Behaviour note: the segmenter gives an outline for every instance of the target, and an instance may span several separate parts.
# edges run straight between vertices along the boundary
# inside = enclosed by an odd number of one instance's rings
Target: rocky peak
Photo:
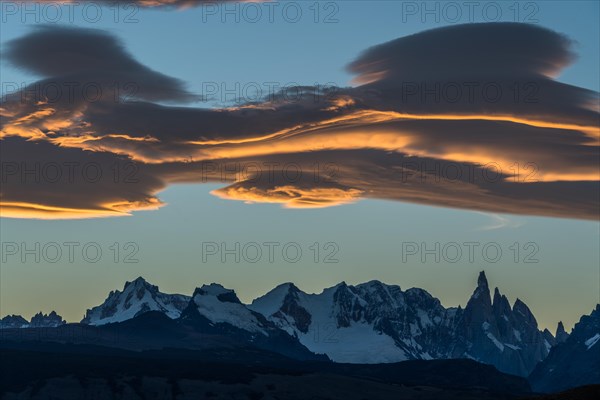
[[[123,291],[125,292],[126,290],[131,289],[139,290],[140,289],[145,289],[149,290],[153,292],[158,292],[159,289],[158,286],[153,285],[147,282],[144,278],[140,277],[139,277],[134,280],[130,282],[128,281],[125,283]]]
[[[490,292],[487,279],[484,271],[481,271],[479,275],[476,288],[473,293],[469,302],[476,301],[482,303],[486,306],[491,306],[491,299]]]
[[[499,287],[495,287],[494,291],[493,302],[494,304],[500,301],[502,296],[498,288]]]
[[[29,325],[31,327],[55,327],[66,324],[66,320],[65,322],[55,311],[50,312],[52,313],[46,315],[41,312],[37,313],[34,317],[33,316]]]
[[[481,271],[478,277],[478,287],[480,287],[485,288],[489,290],[487,276],[486,278],[485,271]]]
[[[506,296],[500,293],[498,288],[496,287],[494,291],[493,306],[494,309],[499,316],[505,315],[509,315],[511,311],[510,304]]]
[[[288,282],[278,286],[280,286],[285,287],[287,292],[290,293],[296,294],[300,292],[300,290],[295,284],[291,282]]]
[[[177,318],[189,302],[189,297],[177,294],[167,294],[160,292],[159,287],[151,284],[141,277],[139,277],[130,282],[126,282],[122,291],[116,290],[111,292],[104,302],[100,305],[87,310],[85,315],[81,322],[84,324],[101,325],[109,323],[119,322],[130,319],[149,311],[158,311],[163,313],[170,318]]]
[[[484,272],[481,272],[477,282],[477,287],[460,317],[457,324],[458,341],[453,350],[453,357],[473,357],[483,362],[493,364],[502,371],[523,376],[529,374],[536,364],[547,355],[550,347],[554,341],[552,335],[544,334],[538,330],[535,318],[528,307],[520,299],[516,300],[512,309],[507,298],[496,287],[492,306],[488,282]]]
[[[208,321],[213,327],[218,326],[231,326],[238,329],[254,333],[260,333],[268,337],[267,327],[269,323],[265,317],[259,313],[255,312],[245,305],[241,303],[234,291],[226,288],[219,284],[213,283],[195,289],[192,298],[187,307],[182,314],[182,318],[189,320],[201,320]]]
[[[395,300],[391,296],[388,286],[377,280],[374,280],[355,286],[348,287],[348,290],[356,302],[360,297],[361,303],[380,304],[384,303],[389,304],[393,304]]]
[[[515,316],[518,320],[524,321],[526,323],[531,326],[537,327],[537,322],[533,314],[526,304],[517,298],[513,306],[513,312]]]
[[[138,277],[132,281],[126,281],[125,285],[123,286],[126,288],[129,286],[133,285],[136,286],[145,285],[149,283],[142,277],[140,276]]]
[[[555,345],[557,344],[557,342],[555,338],[552,334],[548,329],[544,329],[544,330],[542,333],[542,335],[545,341],[547,341],[547,348],[549,349]]]
[[[600,335],[600,305],[597,305],[594,311],[589,315],[585,315],[580,318],[579,322],[576,323],[569,337],[575,341],[579,341],[586,340],[593,336],[597,334]]]
[[[213,283],[209,285],[204,285],[200,288],[195,289],[193,297],[195,298],[197,295],[204,296],[213,296],[217,298],[220,302],[225,302],[241,304],[241,302],[237,296],[234,290],[228,289],[219,284]]]
[[[570,335],[566,332],[563,324],[560,320],[557,326],[555,338],[556,338],[556,343],[563,343],[569,336]]]
[[[24,328],[29,326],[29,322],[20,315],[8,315],[1,319],[0,320],[0,329],[5,329]]]

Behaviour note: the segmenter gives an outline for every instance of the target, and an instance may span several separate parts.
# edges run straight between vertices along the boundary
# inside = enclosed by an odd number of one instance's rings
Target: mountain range
[[[20,315],[8,315],[1,319],[0,320],[0,329],[23,328],[33,328],[56,327],[66,324],[66,321],[54,311],[53,311],[48,314],[44,314],[40,312],[33,316],[30,321],[28,321]]]
[[[291,283],[282,284],[248,304],[243,304],[234,292],[215,283],[197,288],[191,296],[163,293],[142,278],[126,283],[122,291],[112,291],[102,304],[87,311],[77,328],[106,333],[120,331],[119,335],[129,338],[127,345],[122,341],[116,346],[138,350],[168,346],[182,348],[206,348],[212,344],[227,345],[250,345],[298,359],[329,359],[338,363],[370,364],[391,363],[408,360],[459,359],[467,358],[481,363],[494,365],[501,372],[526,377],[532,374],[540,390],[551,390],[571,387],[572,376],[566,373],[555,381],[545,382],[549,369],[558,372],[575,347],[581,355],[581,366],[596,366],[598,358],[590,358],[600,347],[595,345],[600,335],[598,309],[582,319],[569,336],[560,322],[554,335],[547,330],[541,331],[533,314],[524,302],[518,299],[511,306],[507,298],[496,288],[492,296],[485,273],[481,271],[475,289],[465,307],[444,307],[439,300],[423,289],[413,288],[403,291],[399,286],[373,281],[353,286],[343,282],[318,294],[307,294]],[[48,317],[38,313],[29,323],[21,316],[8,316],[0,320],[0,328],[58,327],[66,323],[53,311]],[[600,377],[590,376],[582,384],[600,382]],[[200,341],[197,331],[204,335]]]

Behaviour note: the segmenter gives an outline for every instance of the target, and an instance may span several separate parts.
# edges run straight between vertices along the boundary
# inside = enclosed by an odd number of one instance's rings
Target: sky
[[[532,310],[542,328],[554,330],[559,319],[569,328],[600,301],[600,227],[598,223],[598,102],[600,57],[599,2],[482,2],[471,12],[460,2],[341,1],[325,2],[234,3],[179,7],[149,7],[145,4],[89,7],[61,6],[62,19],[45,5],[29,4],[30,14],[3,1],[0,52],[2,56],[2,173],[0,315],[56,311],[69,321],[79,321],[86,309],[101,303],[110,291],[141,275],[167,292],[189,294],[204,283],[217,282],[234,289],[246,303],[289,280],[306,292],[319,292],[342,281],[354,284],[376,279],[405,288],[423,287],[447,306],[466,305],[480,271],[512,301],[520,297]],[[26,100],[14,89],[38,82],[95,82],[104,89],[102,99],[92,104],[81,99],[39,102],[39,90]],[[440,101],[410,93],[424,83],[451,88],[472,82],[500,84],[505,94],[495,103],[477,90],[475,101],[450,101],[445,91]],[[78,162],[73,181],[16,175],[9,169],[59,162]],[[427,180],[415,172],[398,176],[398,170],[426,163]],[[294,90],[275,97],[272,88],[287,88],[305,86],[302,98]],[[81,172],[87,164],[100,165],[104,176],[96,182],[93,171]],[[120,94],[133,102],[113,102],[115,81]],[[451,179],[456,169],[475,178]],[[498,171],[508,174],[519,168],[517,176],[495,178]],[[260,102],[255,89],[269,98]],[[261,176],[247,179],[258,167]]]

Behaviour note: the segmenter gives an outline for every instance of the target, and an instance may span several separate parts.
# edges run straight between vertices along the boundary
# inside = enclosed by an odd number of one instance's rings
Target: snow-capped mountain
[[[327,354],[334,362],[369,363],[393,362],[411,359],[468,358],[495,365],[501,371],[525,376],[547,355],[551,344],[545,340],[543,333],[538,330],[536,320],[526,305],[517,299],[512,309],[507,298],[496,289],[493,304],[485,274],[481,272],[478,281],[478,285],[464,310],[460,308],[444,308],[439,301],[424,290],[415,288],[403,291],[397,286],[374,281],[354,286],[342,283],[317,294],[306,294],[290,283],[281,285],[265,295],[253,301],[249,308],[262,314],[314,352]],[[554,341],[551,334],[547,337]]]
[[[240,301],[234,291],[214,283],[196,289],[190,302],[177,321],[180,327],[189,328],[197,332],[201,332],[205,334],[224,336],[236,343],[245,343],[250,346],[282,354],[292,358],[306,360],[327,360],[326,356],[316,355],[303,345],[295,338],[291,336],[267,319],[261,314],[250,309]]]
[[[535,366],[548,355],[551,348],[562,340],[566,344],[570,339],[559,323],[556,339],[548,330],[540,331],[535,318],[527,306],[518,298],[512,306],[496,287],[492,298],[485,273],[481,272],[476,287],[465,308],[445,308],[438,299],[422,289],[414,288],[403,291],[399,286],[373,281],[353,286],[343,282],[318,294],[307,294],[291,283],[282,284],[248,305],[241,303],[234,291],[213,283],[196,289],[191,297],[178,294],[166,294],[141,278],[126,283],[122,291],[112,291],[104,303],[87,311],[82,323],[95,326],[128,321],[152,311],[167,317],[151,321],[175,321],[169,329],[187,331],[232,338],[233,342],[249,344],[295,357],[307,357],[308,352],[325,355],[334,361],[348,363],[387,363],[415,359],[444,359],[467,358],[493,365],[501,371],[522,376],[528,376]],[[30,323],[17,316],[6,317],[0,322],[1,327],[55,326],[65,322],[54,313],[48,316],[38,315]],[[161,342],[159,337],[152,337],[153,343]]]
[[[591,314],[581,317],[580,321],[575,325],[570,335],[562,342],[553,347],[546,359],[539,363],[529,378],[534,391],[551,392],[563,390],[573,387],[591,384],[600,384],[600,303]]]
[[[211,325],[226,324],[253,333],[259,333],[268,337],[267,329],[273,326],[263,316],[248,309],[238,298],[233,290],[225,288],[218,284],[213,283],[196,289],[192,297],[189,307],[208,320]],[[186,310],[186,317],[191,311]]]
[[[412,289],[404,292],[397,286],[387,286],[376,280],[353,287],[343,283],[324,290],[321,294],[306,294],[290,283],[279,286],[264,296],[253,301],[250,308],[266,316],[277,325],[298,339],[313,352],[326,354],[335,362],[366,363],[395,362],[410,359],[427,359],[439,357],[438,349],[430,343],[433,335],[447,336],[456,310],[445,310],[437,300],[421,289]]]
[[[30,328],[45,328],[58,327],[67,323],[54,310],[49,314],[44,314],[40,312],[33,316],[30,322],[29,322],[20,315],[12,315],[6,316],[0,320],[0,329]]]
[[[189,296],[178,294],[167,294],[160,292],[158,287],[150,284],[140,277],[131,282],[126,282],[123,291],[111,291],[107,299],[100,305],[87,310],[86,315],[80,323],[94,325],[100,325],[124,321],[149,311],[158,311],[163,313],[173,319],[179,317],[183,309],[187,307],[190,300]]]

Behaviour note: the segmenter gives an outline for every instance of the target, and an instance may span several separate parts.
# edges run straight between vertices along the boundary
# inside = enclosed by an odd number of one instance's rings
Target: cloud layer
[[[157,193],[174,182],[223,182],[223,187],[213,193],[221,198],[241,201],[278,203],[288,207],[323,207],[346,204],[362,198],[378,198],[484,211],[598,220],[600,181],[598,166],[600,129],[597,93],[556,81],[559,72],[575,59],[569,39],[545,28],[512,23],[458,25],[423,32],[369,48],[347,67],[356,77],[357,86],[330,90],[308,87],[298,88],[293,100],[283,94],[262,101],[219,109],[173,106],[198,99],[181,81],[155,71],[135,60],[116,38],[102,31],[45,26],[9,43],[5,59],[42,77],[37,84],[9,96],[1,103],[2,207],[2,216],[36,218],[79,218],[126,215],[133,211],[161,207]],[[67,180],[65,162],[102,170],[104,176],[96,182],[89,176]],[[52,182],[42,168],[59,164],[63,179]],[[57,87],[61,96],[48,96]],[[124,181],[123,172],[135,178]]]

